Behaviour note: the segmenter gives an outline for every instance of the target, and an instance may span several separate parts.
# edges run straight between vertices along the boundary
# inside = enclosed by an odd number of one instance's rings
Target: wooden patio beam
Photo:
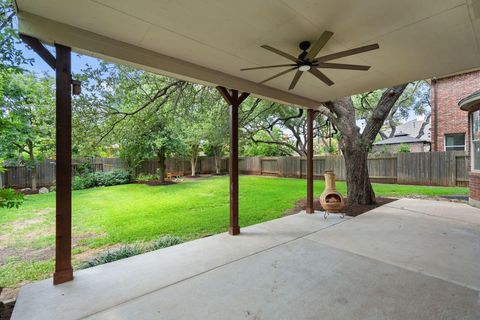
[[[313,172],[313,152],[314,154],[313,145],[313,123],[315,116],[315,111],[312,109],[308,109],[307,112],[307,200],[306,213],[310,214],[314,214],[314,204],[313,206],[314,198],[314,193]]]
[[[56,63],[55,67],[56,73],[56,242],[54,284],[64,283],[73,279],[73,271],[71,263],[71,249],[72,209],[71,205],[72,195],[71,191],[72,171],[71,132],[71,125],[72,121],[71,116],[72,109],[71,96],[71,48],[62,45],[56,44]]]
[[[238,178],[239,174],[238,145],[238,110],[241,104],[250,94],[245,92],[241,93],[237,90],[229,90],[224,87],[218,86],[217,89],[225,100],[229,105],[229,140],[230,144],[229,161],[230,189],[230,215],[229,234],[233,235],[237,235],[240,233],[239,218],[239,202],[238,195],[239,187]]]
[[[38,39],[24,34],[20,34],[20,38],[38,54],[54,71],[56,67],[56,60],[55,58],[48,50]]]

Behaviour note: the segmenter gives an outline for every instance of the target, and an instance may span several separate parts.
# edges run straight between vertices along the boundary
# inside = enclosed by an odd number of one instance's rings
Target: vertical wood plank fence
[[[373,182],[443,186],[468,186],[469,157],[463,152],[400,153],[389,155],[371,155],[368,160],[369,174]],[[240,174],[277,176],[281,177],[302,178],[306,177],[306,159],[301,157],[240,157],[239,162]],[[319,156],[314,158],[314,178],[323,178],[323,172],[327,170],[334,170],[338,180],[346,180],[345,162],[342,156]],[[75,160],[73,164],[73,171],[78,170],[79,166],[87,164],[90,170],[94,172],[103,172],[118,169],[128,169],[127,165],[121,158],[85,158]],[[7,172],[0,175],[0,185],[17,188],[26,188],[31,186],[31,170],[24,166],[7,167]],[[50,186],[55,184],[55,160],[46,160],[37,165],[37,186]],[[166,171],[183,171],[186,176],[191,174],[190,162],[186,159],[172,158],[166,160]],[[196,173],[205,174],[215,174],[215,157],[200,157],[197,162]],[[136,170],[135,174],[156,174],[158,167],[158,159],[152,159],[143,162]],[[222,173],[228,173],[228,158],[221,158],[220,167]]]

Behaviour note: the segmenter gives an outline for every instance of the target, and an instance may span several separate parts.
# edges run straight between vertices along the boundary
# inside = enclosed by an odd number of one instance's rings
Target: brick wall
[[[450,77],[437,79],[436,91],[432,83],[431,105],[432,109],[432,151],[444,151],[444,140],[445,134],[462,133],[466,133],[465,140],[468,153],[469,145],[468,113],[459,109],[458,103],[461,99],[471,94],[476,91],[480,90],[480,71],[476,71]],[[435,114],[434,105],[435,94],[437,94],[437,104],[438,114]],[[439,132],[435,132],[435,121],[438,120],[437,127]],[[435,135],[437,139],[437,145],[435,142]]]
[[[470,204],[476,206],[476,207],[480,207],[480,173],[473,171],[469,173],[469,196]]]

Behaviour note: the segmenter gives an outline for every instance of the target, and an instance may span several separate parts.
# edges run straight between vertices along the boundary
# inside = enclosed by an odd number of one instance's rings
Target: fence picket
[[[404,153],[389,155],[370,156],[368,162],[369,173],[372,181],[388,183],[452,186],[468,186],[469,159],[465,152],[456,152]],[[241,174],[269,175],[302,178],[306,176],[306,158],[300,157],[243,157],[238,160]],[[324,170],[334,170],[338,180],[345,180],[346,176],[345,163],[342,156],[319,156],[314,158],[314,174],[315,178],[322,178]],[[3,174],[2,184],[7,187],[22,188],[31,187],[31,170],[24,166],[6,167],[7,172]],[[93,171],[108,171],[127,168],[127,164],[121,158],[85,158],[73,160],[74,171],[80,163],[88,163]],[[37,180],[38,186],[49,186],[55,184],[55,160],[48,159],[37,164]],[[166,161],[166,171],[183,171],[187,175],[191,175],[190,160],[175,158],[171,158]],[[195,172],[203,174],[215,173],[215,157],[199,157]],[[143,161],[136,173],[156,174],[158,167],[158,158]],[[222,158],[220,164],[222,174],[228,172],[228,158]]]

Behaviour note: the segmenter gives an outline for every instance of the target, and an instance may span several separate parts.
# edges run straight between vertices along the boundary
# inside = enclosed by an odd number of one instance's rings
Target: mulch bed
[[[141,182],[142,183],[151,186],[158,186],[173,185],[177,183],[178,182],[172,181],[167,180],[162,183],[160,180],[149,180],[151,181]]]
[[[396,200],[398,199],[378,197],[376,199],[376,204],[372,205],[347,205],[342,211],[346,216],[350,216],[354,217],[376,208]],[[295,207],[288,210],[283,215],[289,215],[298,213],[300,211],[305,209],[307,202],[306,198],[301,200],[296,203]],[[320,211],[324,211],[320,203],[318,198],[314,200],[314,209]]]

